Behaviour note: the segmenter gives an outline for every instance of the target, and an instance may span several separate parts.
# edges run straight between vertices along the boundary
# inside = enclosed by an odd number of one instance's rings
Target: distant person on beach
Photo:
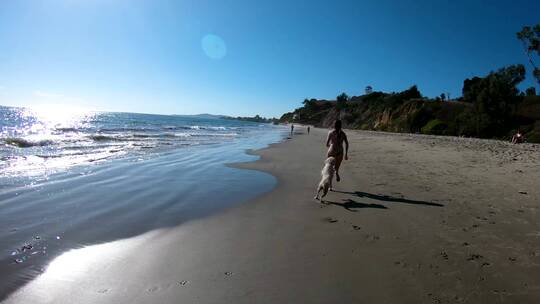
[[[308,126],[307,128],[307,132],[309,135],[310,131],[310,126]]]
[[[335,121],[333,130],[329,131],[326,144],[328,148],[327,157],[335,157],[336,161],[335,163],[336,179],[338,182],[340,181],[339,170],[341,163],[343,159],[348,160],[348,153],[349,145],[346,134],[342,130],[342,123],[339,119]],[[345,143],[345,152],[344,154],[343,147],[343,143]]]
[[[291,125],[291,134],[290,134],[292,137],[294,129],[294,125],[292,123]]]
[[[513,136],[511,142],[513,144],[517,144],[522,143],[526,140],[525,139],[521,131],[518,129],[517,133],[514,135]]]

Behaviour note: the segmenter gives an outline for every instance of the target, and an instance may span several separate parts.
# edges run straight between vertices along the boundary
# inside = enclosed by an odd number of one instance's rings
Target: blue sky
[[[299,106],[304,98],[333,98],[342,92],[352,95],[361,95],[366,85],[372,85],[375,90],[400,91],[416,83],[424,95],[435,96],[448,91],[453,96],[461,95],[463,79],[476,75],[484,75],[502,66],[518,63],[527,64],[522,46],[514,35],[522,26],[540,23],[540,1],[432,1],[424,0],[322,1],[149,1],[69,0],[29,1],[0,1],[0,104],[20,106],[66,105],[98,110],[172,114],[212,113],[217,114],[278,116]],[[532,77],[530,73],[522,87],[533,85]]]

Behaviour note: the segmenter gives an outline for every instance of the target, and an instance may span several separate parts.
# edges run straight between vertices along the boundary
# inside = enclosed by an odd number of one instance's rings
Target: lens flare
[[[204,52],[209,58],[214,59],[220,59],[224,58],[227,52],[227,48],[224,40],[220,37],[212,34],[208,34],[203,37],[201,41],[201,45]]]

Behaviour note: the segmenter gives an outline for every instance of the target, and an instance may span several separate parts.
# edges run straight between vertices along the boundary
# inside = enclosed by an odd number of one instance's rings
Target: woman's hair
[[[339,130],[341,130],[342,126],[342,124],[341,120],[337,119],[334,124],[334,129]]]

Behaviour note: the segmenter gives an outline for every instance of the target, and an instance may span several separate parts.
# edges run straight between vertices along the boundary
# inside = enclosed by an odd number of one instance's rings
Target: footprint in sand
[[[369,235],[365,235],[365,237],[368,241],[372,241],[374,242],[380,240],[380,237],[376,235],[371,235],[367,234]]]
[[[338,220],[334,218],[330,217],[326,217],[325,219],[324,217],[324,221],[328,222],[329,223],[334,223],[338,222]]]
[[[431,299],[433,303],[442,303],[440,298],[439,297],[432,294],[433,293],[428,293],[428,295]]]
[[[443,250],[440,254],[443,259],[447,260],[449,259],[448,254],[444,251]]]
[[[403,261],[396,261],[395,260],[394,265],[399,266],[403,268],[407,268],[408,267],[408,263]]]
[[[150,287],[150,288],[146,290],[149,292],[155,292],[159,290],[159,287],[155,286],[152,286],[154,287]]]
[[[471,261],[481,259],[483,258],[483,256],[479,254],[472,254],[466,259],[469,261]]]
[[[96,292],[103,294],[108,292],[110,290],[105,288],[104,289],[100,289]]]

